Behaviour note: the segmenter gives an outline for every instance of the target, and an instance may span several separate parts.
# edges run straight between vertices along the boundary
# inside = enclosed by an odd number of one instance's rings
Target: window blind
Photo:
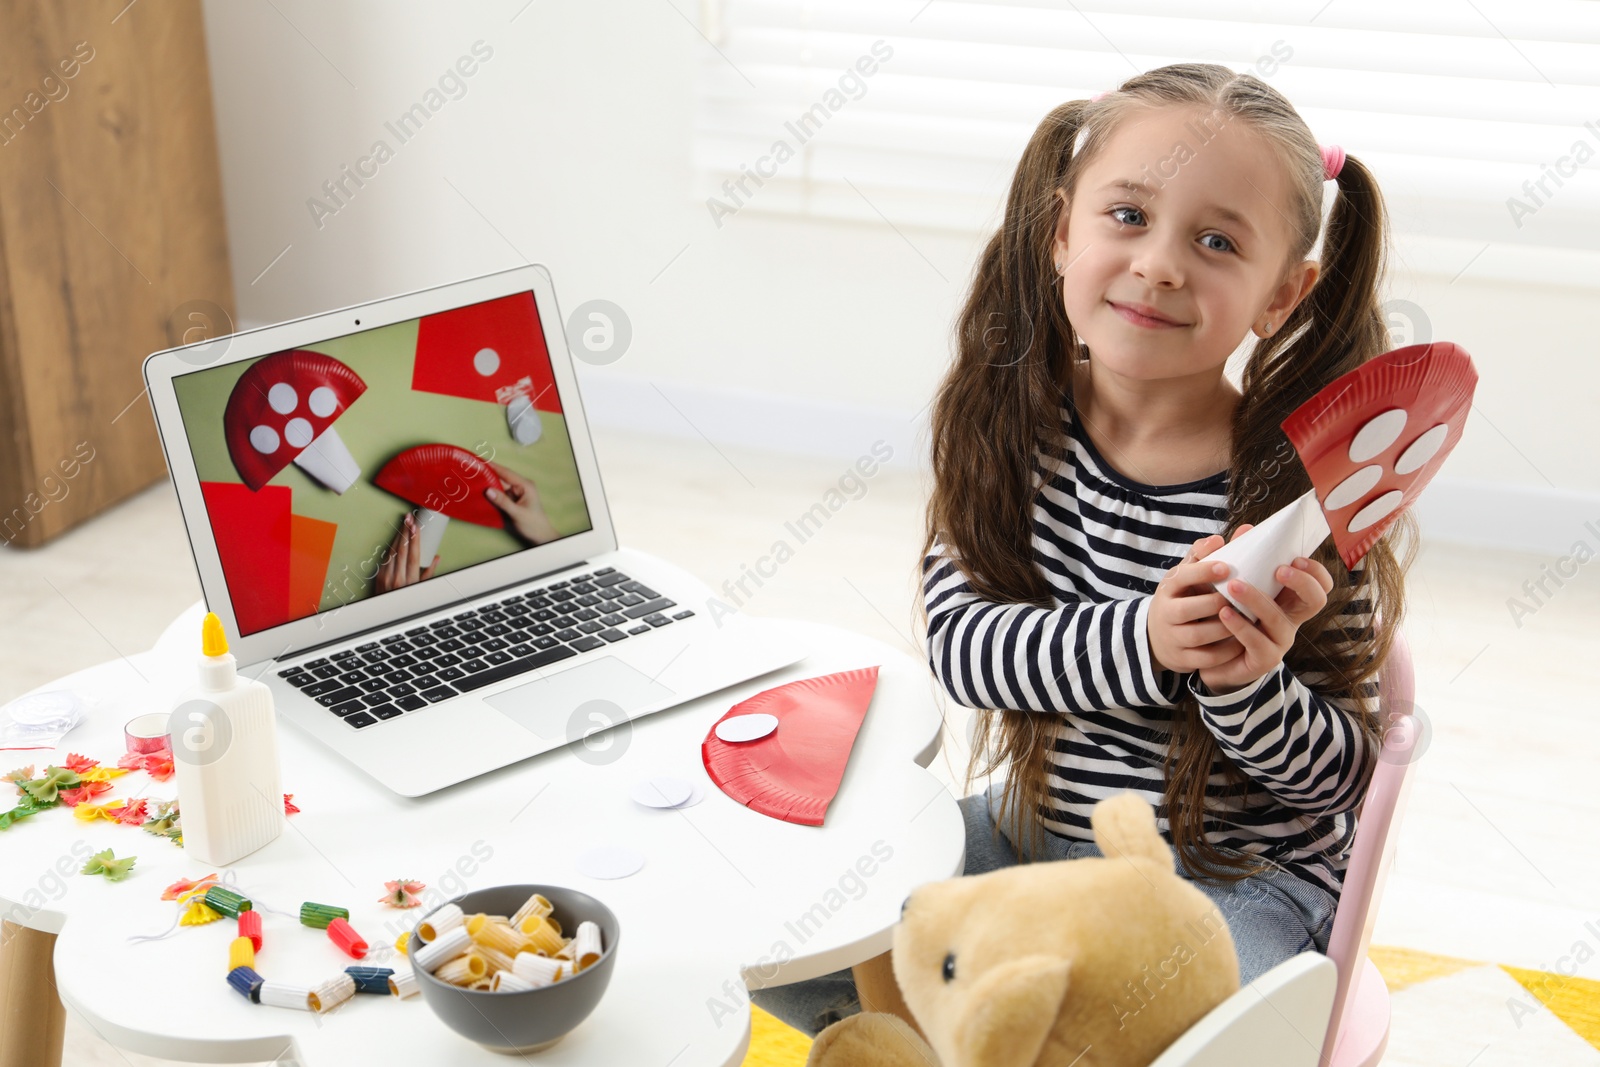
[[[995,227],[1014,165],[1037,122],[1057,103],[1114,87],[1134,73],[1173,62],[1208,61],[1256,74],[1288,96],[1321,143],[1338,143],[1373,169],[1385,194],[1402,257],[1415,269],[1600,285],[1600,3],[1579,0],[1364,2],[1179,2],[1175,0],[1074,0],[1070,3],[925,0],[702,0],[693,193],[719,227],[746,211],[972,232]]]

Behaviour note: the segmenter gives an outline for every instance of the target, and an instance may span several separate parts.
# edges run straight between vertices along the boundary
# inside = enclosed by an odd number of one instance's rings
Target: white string
[[[255,893],[238,884],[235,870],[229,867],[220,875],[216,884],[244,896],[251,901],[253,910],[265,912],[279,916],[298,920],[298,913],[282,911],[267,904]],[[138,934],[130,935],[125,939],[130,942],[145,942],[165,939],[173,935],[179,928],[183,913],[194,899],[204,901],[204,893],[200,893],[187,900],[178,902],[178,912],[167,929],[160,934]]]

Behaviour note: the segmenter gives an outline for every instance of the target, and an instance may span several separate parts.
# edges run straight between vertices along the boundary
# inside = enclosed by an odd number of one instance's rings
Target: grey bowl
[[[485,888],[452,899],[464,912],[511,915],[536,892],[550,900],[555,918],[569,937],[581,921],[593,921],[601,928],[602,954],[598,961],[572,977],[541,988],[517,992],[494,992],[461,988],[442,981],[421,968],[415,969],[421,995],[432,1011],[454,1031],[494,1052],[529,1053],[551,1046],[586,1019],[596,1007],[609,983],[621,934],[617,918],[611,910],[588,894],[564,887],[532,884]],[[407,944],[408,956],[413,960],[422,943],[413,929]]]

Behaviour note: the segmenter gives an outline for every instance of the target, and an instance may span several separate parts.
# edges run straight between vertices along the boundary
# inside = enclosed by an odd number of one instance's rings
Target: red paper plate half
[[[492,527],[504,527],[504,515],[484,495],[485,489],[501,489],[500,480],[489,464],[468,450],[444,443],[431,443],[407,449],[386,463],[373,481],[377,486],[415,505],[435,511],[452,518]]]
[[[224,411],[224,432],[231,459],[243,482],[256,491],[296,458],[314,439],[335,422],[366,389],[364,381],[342,361],[320,353],[296,349],[265,356],[245,371],[235,384]]]
[[[1343,562],[1352,568],[1430,482],[1462,435],[1478,377],[1468,352],[1451,342],[1406,346],[1383,354],[1335,380],[1302,405],[1281,424],[1309,474]]]
[[[820,826],[840,784],[853,744],[874,694],[879,668],[873,667],[805,679],[763,691],[731,708],[718,722],[741,715],[767,713],[779,720],[775,731],[755,741],[729,743],[718,738],[714,723],[702,744],[702,759],[710,777],[726,795],[758,812],[789,822]]]
[[[419,328],[412,380],[412,389],[505,404],[518,394],[528,395],[536,411],[562,412],[533,294],[529,291],[423,317]]]

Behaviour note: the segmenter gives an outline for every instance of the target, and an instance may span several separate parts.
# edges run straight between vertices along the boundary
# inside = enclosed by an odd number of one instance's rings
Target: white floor
[[[1593,787],[1600,748],[1600,705],[1591,686],[1600,639],[1600,568],[1583,568],[1518,627],[1506,603],[1554,559],[1428,543],[1412,572],[1408,632],[1418,668],[1418,706],[1434,732],[1416,776],[1399,851],[1373,939],[1379,943],[1547,970],[1572,951],[1587,960],[1576,973],[1600,980],[1600,797]],[[726,597],[752,613],[810,618],[865,633],[918,654],[914,600],[924,493],[917,474],[883,468],[803,545],[784,526],[819,502],[849,469],[846,462],[784,456],[709,444],[597,432],[597,445],[619,536],[628,544],[679,561],[715,589],[736,581],[782,538],[797,550],[772,576]],[[173,493],[163,483],[37,551],[0,551],[0,702],[102,659],[146,649],[166,622],[200,596]],[[65,1062],[73,1064],[161,1063],[115,1050],[72,1021]],[[965,720],[952,713],[948,752],[934,767],[948,782],[958,782],[962,766],[954,741],[965,736]]]

